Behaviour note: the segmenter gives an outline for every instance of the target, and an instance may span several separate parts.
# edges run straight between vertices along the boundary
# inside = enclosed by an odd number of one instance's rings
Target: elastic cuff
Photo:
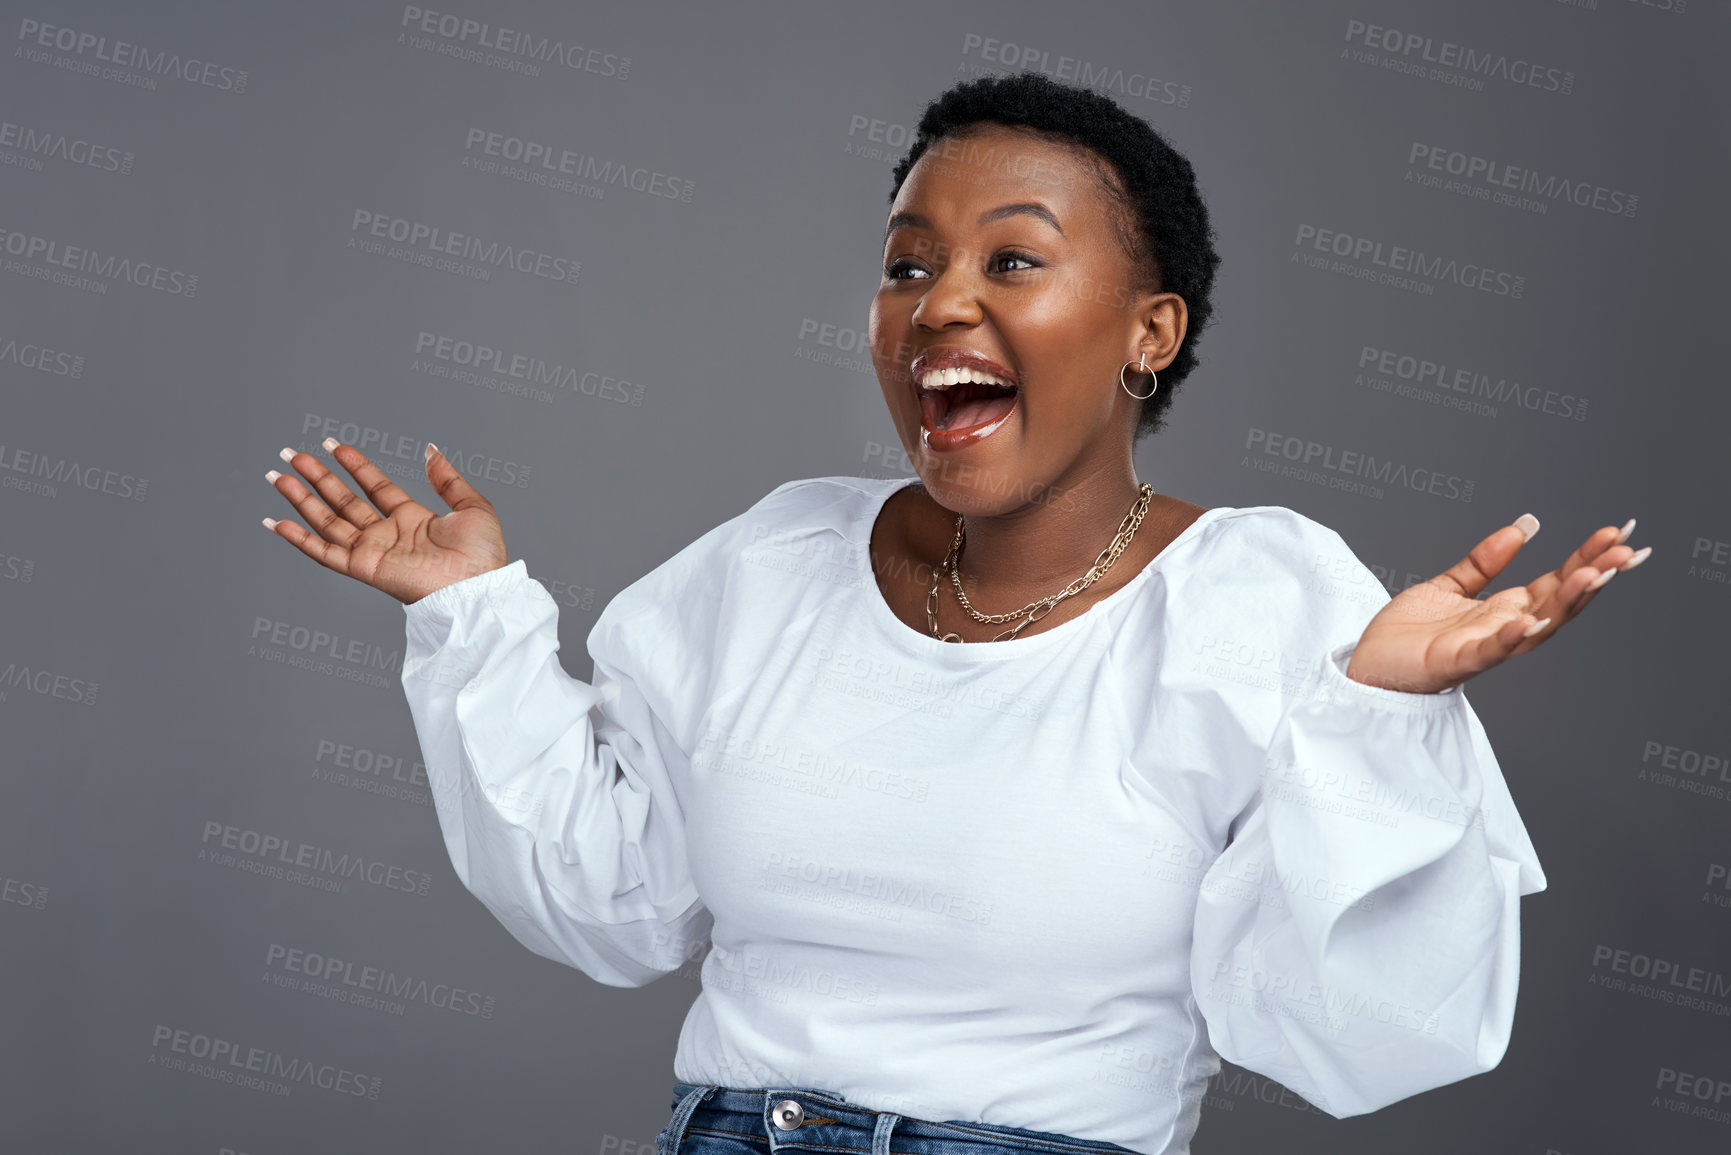
[[[525,560],[520,558],[504,566],[445,586],[412,603],[403,604],[404,612],[411,622],[429,622],[434,618],[452,619],[456,610],[467,604],[507,596],[521,591],[522,583],[533,580],[528,577]]]
[[[1427,693],[1406,692],[1365,684],[1348,677],[1346,671],[1358,643],[1354,641],[1333,648],[1321,664],[1321,688],[1323,696],[1332,703],[1365,707],[1394,713],[1417,714],[1433,714],[1461,708],[1465,700],[1460,684],[1439,692]]]

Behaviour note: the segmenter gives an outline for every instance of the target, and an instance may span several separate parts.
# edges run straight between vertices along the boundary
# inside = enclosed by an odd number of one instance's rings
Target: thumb
[[[1524,514],[1514,522],[1497,530],[1483,539],[1464,558],[1439,576],[1455,585],[1464,596],[1475,597],[1502,571],[1537,530],[1539,522],[1530,514]]]
[[[428,442],[426,461],[427,478],[443,500],[454,510],[477,509],[491,509],[490,502],[468,483],[456,468],[433,443]]]

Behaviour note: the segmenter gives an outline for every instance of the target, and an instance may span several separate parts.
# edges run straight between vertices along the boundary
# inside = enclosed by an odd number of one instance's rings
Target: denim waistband
[[[890,1155],[889,1141],[893,1134],[897,1155],[956,1155],[956,1144],[1004,1148],[1033,1155],[1137,1155],[1126,1148],[1106,1141],[1084,1140],[1065,1135],[959,1120],[940,1122],[877,1111],[849,1101],[835,1092],[812,1087],[778,1086],[744,1089],[676,1082],[671,1106],[675,1111],[660,1155],[676,1155],[687,1125],[739,1132],[769,1143],[772,1149],[785,1144],[826,1150],[857,1151],[865,1155]],[[772,1120],[772,1108],[786,1098],[799,1103],[804,1119],[794,1130],[782,1131]]]

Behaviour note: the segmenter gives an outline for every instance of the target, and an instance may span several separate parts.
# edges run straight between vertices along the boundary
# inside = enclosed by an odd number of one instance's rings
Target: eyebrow
[[[980,226],[1017,215],[1029,215],[1045,221],[1061,235],[1066,235],[1053,213],[1041,204],[1033,202],[1018,202],[998,206],[981,214],[977,222]],[[906,226],[930,228],[930,220],[921,214],[903,211],[892,215],[887,222],[885,240],[896,228]]]

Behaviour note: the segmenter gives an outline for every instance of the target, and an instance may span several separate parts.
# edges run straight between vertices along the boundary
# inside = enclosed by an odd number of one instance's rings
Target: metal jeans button
[[[772,1119],[779,1129],[790,1131],[799,1127],[803,1121],[803,1109],[797,1101],[792,1099],[783,1099],[772,1106]]]

